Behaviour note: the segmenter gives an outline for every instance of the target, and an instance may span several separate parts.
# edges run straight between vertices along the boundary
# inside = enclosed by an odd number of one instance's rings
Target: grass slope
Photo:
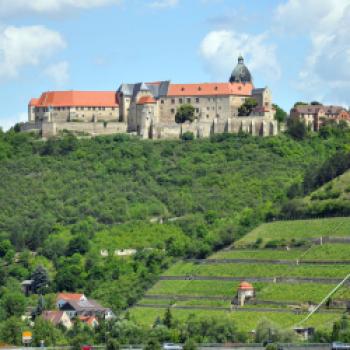
[[[258,227],[240,240],[236,242],[235,247],[239,248],[248,246],[255,243],[257,239],[261,239],[263,243],[274,240],[279,240],[284,239],[288,241],[293,240],[291,239],[300,240],[314,238],[318,238],[322,236],[350,236],[350,218],[326,218],[324,219],[301,220],[291,221],[282,221],[263,224]]]
[[[293,314],[294,307],[300,307],[306,312],[308,303],[317,304],[335,287],[331,284],[311,283],[288,284],[284,283],[254,283],[256,293],[257,305],[245,305],[245,309],[258,308],[262,311],[252,312],[213,310],[218,307],[230,308],[232,300],[236,294],[239,283],[227,281],[203,281],[187,279],[178,281],[174,280],[161,280],[150,289],[147,294],[151,297],[140,301],[141,306],[131,309],[131,314],[147,324],[151,324],[157,316],[163,316],[165,306],[173,306],[173,312],[176,318],[185,319],[191,312],[206,318],[212,315],[227,315],[236,320],[238,328],[245,331],[252,331],[263,318],[267,318],[283,326],[289,327],[295,325],[304,316]],[[283,265],[264,263],[219,263],[206,264],[187,262],[179,262],[168,269],[163,275],[170,276],[189,276],[240,277],[244,279],[250,277],[297,277],[344,278],[349,272],[350,265],[333,265],[329,264],[311,265]],[[264,224],[257,228],[237,242],[239,247],[250,246],[260,237],[263,241],[295,238],[300,239],[316,237],[322,235],[347,236],[350,228],[350,218],[333,218],[331,219],[275,222],[270,224]],[[283,260],[299,259],[330,260],[348,260],[350,255],[350,245],[342,244],[326,244],[322,246],[310,245],[289,250],[256,249],[237,249],[225,250],[216,253],[209,258],[221,259],[232,258]],[[312,327],[324,328],[330,327],[333,321],[341,316],[343,310],[333,310],[334,314],[317,313],[306,323]],[[332,298],[336,300],[345,302],[350,299],[350,290],[349,286],[343,286]],[[262,308],[271,308],[276,309],[280,312],[264,312]],[[177,297],[186,296],[186,300],[176,300]],[[143,308],[142,305],[151,305],[155,308]],[[185,306],[189,308],[185,310],[175,308]],[[158,294],[164,297],[157,299]],[[200,306],[207,310],[199,310]],[[259,304],[259,300],[266,302]],[[156,305],[163,306],[157,309]]]

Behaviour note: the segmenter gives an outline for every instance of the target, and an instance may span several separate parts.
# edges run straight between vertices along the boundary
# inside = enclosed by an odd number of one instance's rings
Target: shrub
[[[184,141],[190,141],[194,140],[194,134],[191,132],[188,131],[186,132],[181,135],[181,139]]]

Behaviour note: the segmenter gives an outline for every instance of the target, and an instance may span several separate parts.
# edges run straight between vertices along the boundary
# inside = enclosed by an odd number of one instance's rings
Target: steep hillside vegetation
[[[146,324],[151,324],[157,316],[164,314],[164,308],[170,307],[176,318],[185,319],[192,313],[203,318],[212,315],[228,315],[241,331],[248,332],[256,328],[262,320],[267,319],[289,329],[298,324],[349,272],[350,257],[350,218],[333,218],[329,219],[276,222],[262,225],[235,243],[233,248],[220,251],[205,260],[185,261],[175,264],[162,275],[160,280],[132,310],[132,314]],[[349,284],[338,290],[316,314],[303,325],[312,326],[330,332],[333,322],[341,318],[347,307],[350,296]],[[235,300],[239,285],[243,280],[252,283],[256,293],[255,297],[242,306]],[[284,242],[284,246],[289,245],[288,249],[282,247],[266,248],[272,242]],[[321,245],[317,239],[327,235],[329,242]],[[297,246],[292,244],[302,238]],[[331,241],[343,240],[342,244]]]
[[[37,266],[42,265],[47,269],[50,279],[48,293],[60,291],[80,292],[97,299],[105,306],[110,306],[117,312],[135,304],[165,270],[180,258],[203,258],[238,239],[259,223],[277,216],[280,205],[287,201],[287,191],[302,182],[308,169],[314,169],[347,150],[350,139],[350,131],[344,131],[341,135],[324,139],[314,136],[298,142],[284,136],[273,138],[255,138],[244,135],[220,135],[212,139],[183,142],[179,141],[142,141],[123,136],[79,140],[69,135],[60,140],[41,141],[30,135],[0,132],[0,296],[0,338],[6,334],[5,330],[24,327],[20,317],[28,305],[35,306],[36,297],[22,299],[19,281],[30,278]],[[293,276],[302,277],[310,272],[290,266]],[[137,253],[129,256],[118,256],[122,249]],[[333,276],[337,273],[327,268],[327,275]],[[187,274],[192,274],[192,266],[188,271],[183,267]],[[202,273],[217,274],[216,270]]]

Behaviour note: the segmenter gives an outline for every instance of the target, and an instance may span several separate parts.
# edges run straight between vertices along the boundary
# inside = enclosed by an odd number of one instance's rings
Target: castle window
[[[199,113],[199,108],[197,108],[195,109],[196,113]]]
[[[220,110],[223,108],[220,106],[217,108]]]
[[[171,103],[174,104],[175,104],[175,99],[171,99]]]
[[[162,98],[161,103],[162,104],[164,104],[164,100]]]
[[[179,98],[179,103],[182,104],[183,103],[183,99],[181,98]]]
[[[191,98],[187,98],[187,103],[191,103]]]
[[[88,110],[91,111],[91,107],[88,107]]]
[[[208,113],[206,117],[209,118],[209,114]]]
[[[196,98],[196,103],[199,103],[200,99],[198,98]]]
[[[112,107],[112,110],[115,111],[115,107]]]
[[[104,107],[102,107],[102,110],[105,111],[107,109]]]
[[[174,114],[175,113],[175,109],[171,109],[171,113]]]
[[[209,105],[207,108],[208,112],[210,109]]]

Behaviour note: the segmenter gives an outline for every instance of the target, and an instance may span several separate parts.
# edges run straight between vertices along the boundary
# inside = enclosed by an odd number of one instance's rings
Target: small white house
[[[252,284],[251,284],[247,282],[243,282],[241,283],[240,283],[237,294],[238,302],[240,306],[244,306],[246,300],[250,299],[255,297],[255,290]]]

